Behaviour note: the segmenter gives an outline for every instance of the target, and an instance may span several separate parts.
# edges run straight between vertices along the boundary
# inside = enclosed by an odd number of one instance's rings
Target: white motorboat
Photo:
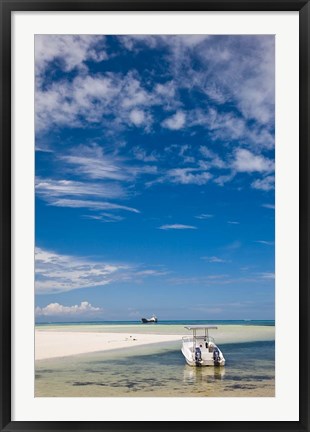
[[[182,339],[182,348],[181,350],[185,358],[188,365],[193,366],[225,366],[225,359],[222,352],[215,343],[214,338],[209,335],[209,329],[217,329],[217,327],[213,326],[194,325],[184,327],[192,332],[192,336],[184,336]]]
[[[156,317],[154,313],[151,318],[141,318],[142,323],[157,323],[158,321],[157,317]]]

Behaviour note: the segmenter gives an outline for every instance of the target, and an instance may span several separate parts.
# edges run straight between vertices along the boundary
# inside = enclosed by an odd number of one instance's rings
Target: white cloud
[[[87,200],[67,199],[58,199],[50,200],[48,204],[58,207],[84,208],[92,210],[123,210],[135,213],[141,213],[137,209],[130,207],[117,204],[109,202],[95,201]]]
[[[79,148],[71,155],[63,156],[61,159],[70,165],[74,166],[75,171],[92,179],[100,179],[118,181],[125,181],[129,180],[131,176],[127,169],[122,166],[121,162],[114,158],[109,157],[102,154],[102,150],[98,148],[98,151],[87,151],[87,148],[83,153],[83,148]]]
[[[58,60],[60,66],[64,71],[69,72],[76,68],[85,68],[84,61],[90,59],[97,62],[108,59],[105,49],[105,36],[79,35],[35,35],[35,61],[37,74],[43,74],[49,63]]]
[[[274,242],[271,241],[259,240],[257,241],[256,242],[256,243],[260,243],[261,244],[270,246],[274,245]]]
[[[185,124],[186,120],[185,112],[179,111],[172,116],[166,119],[162,122],[162,125],[166,128],[173,130],[178,130],[183,128]]]
[[[270,172],[274,170],[274,162],[271,160],[264,157],[260,155],[256,155],[246,149],[240,148],[235,151],[235,159],[233,162],[233,167],[236,171],[241,172],[245,172],[249,173],[256,172]]]
[[[131,121],[134,125],[138,126],[144,123],[145,119],[145,116],[144,111],[136,109],[135,109],[130,112],[129,117]]]
[[[227,221],[228,224],[236,225],[241,224],[239,222],[235,221]]]
[[[273,272],[264,272],[259,275],[264,279],[269,279],[271,280],[275,279],[275,273]]]
[[[190,184],[203,185],[207,183],[213,176],[208,172],[204,171],[199,168],[176,168],[174,169],[168,170],[165,177],[163,181],[167,180],[173,183],[182,184]]]
[[[161,276],[166,275],[169,273],[166,271],[150,269],[148,270],[143,270],[136,273],[137,276]]]
[[[138,278],[139,281],[145,277],[157,277],[168,273],[164,270],[159,270],[146,267],[142,265],[138,265],[122,263],[115,263],[103,262],[99,260],[92,260],[86,257],[80,257],[61,254],[41,248],[37,247],[35,253],[35,282],[36,294],[55,294],[74,290],[84,288],[103,287],[116,282],[121,283],[130,283]]]
[[[53,179],[36,177],[36,184],[35,186],[37,195],[48,200],[55,197],[74,196],[91,196],[105,198],[118,198],[122,197],[126,194],[119,184],[105,183],[93,183],[69,180],[55,180]]]
[[[200,146],[199,150],[202,155],[206,158],[212,167],[215,167],[221,169],[227,168],[227,166],[225,162],[216,154],[207,147],[205,146]]]
[[[120,272],[125,268],[124,266],[91,261],[86,259],[54,253],[40,248],[36,248],[35,259],[36,285],[36,292],[39,294],[65,292],[81,288],[86,288],[105,285],[111,282],[116,273]]]
[[[155,152],[147,153],[143,148],[139,147],[134,147],[132,150],[132,152],[135,158],[140,161],[147,162],[156,162],[158,159],[158,157],[156,153]]]
[[[58,303],[51,303],[44,307],[36,307],[35,312],[37,317],[38,316],[87,316],[95,314],[102,311],[102,309],[98,307],[93,307],[88,301],[84,301],[79,304],[81,305],[65,306]]]
[[[262,179],[258,179],[253,182],[252,182],[251,186],[256,189],[267,191],[274,189],[274,184],[275,180],[274,176],[268,176]]]
[[[138,76],[133,72],[123,76],[115,73],[93,75],[79,74],[72,80],[54,81],[43,86],[38,81],[36,91],[36,131],[42,131],[57,126],[82,127],[86,124],[90,127],[100,124],[106,127],[108,132],[112,134],[128,125],[128,122],[133,123],[137,126],[148,127],[152,121],[151,115],[145,113],[145,109],[157,105],[164,104],[167,96],[163,96],[155,92],[150,92],[144,89]]]
[[[201,214],[197,216],[194,216],[198,219],[203,219],[201,220],[208,219],[209,219],[213,217],[215,215],[209,214]]]
[[[177,224],[166,224],[168,225],[163,225],[159,227],[159,229],[164,230],[180,230],[193,229],[197,229],[197,227],[189,225]]]
[[[122,221],[124,219],[122,216],[111,214],[113,213],[102,213],[98,215],[84,215],[83,217],[87,219],[91,219],[100,221],[106,223],[113,223]]]
[[[274,89],[275,81],[274,77],[275,63],[274,59],[275,39],[273,36],[254,36],[243,36],[212,38],[202,47],[200,47],[199,54],[206,65],[213,64],[206,73],[209,82],[215,82],[220,92],[225,94],[225,96],[235,103],[246,119],[253,119],[262,124],[268,124],[274,119]]]
[[[275,205],[273,204],[264,204],[261,206],[269,209],[273,209],[274,210],[275,209]]]
[[[202,259],[210,263],[223,263],[227,262],[227,261],[221,258],[214,256],[209,257],[205,256],[206,257],[202,257]]]
[[[151,165],[136,166],[113,154],[105,154],[102,147],[95,145],[90,146],[78,146],[68,155],[62,156],[60,160],[64,161],[74,174],[78,173],[91,179],[95,179],[118,182],[131,182],[135,180],[137,176],[144,174],[157,174],[157,166]],[[145,159],[140,159],[146,161],[154,161],[154,157],[150,156]],[[141,152],[137,151],[141,156]]]

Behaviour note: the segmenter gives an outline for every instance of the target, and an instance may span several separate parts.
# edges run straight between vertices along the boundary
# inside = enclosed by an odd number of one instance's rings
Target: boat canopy
[[[217,326],[203,325],[194,325],[190,326],[185,326],[186,329],[191,330],[197,330],[199,329],[204,330],[211,329],[215,329],[219,328]]]

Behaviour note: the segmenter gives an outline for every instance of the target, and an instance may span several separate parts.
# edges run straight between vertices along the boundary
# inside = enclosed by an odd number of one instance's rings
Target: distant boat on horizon
[[[157,323],[158,321],[158,319],[155,315],[154,313],[151,318],[141,318],[142,323]]]

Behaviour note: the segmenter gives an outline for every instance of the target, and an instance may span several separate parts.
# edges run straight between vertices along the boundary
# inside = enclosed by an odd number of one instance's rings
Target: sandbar
[[[148,328],[143,328],[143,332],[136,328],[121,328],[117,331],[109,332],[109,328],[100,331],[88,331],[84,329],[79,331],[66,331],[55,328],[46,330],[43,328],[36,328],[35,335],[35,360],[39,360],[76,355],[80,354],[111,350],[158,343],[179,341],[181,347],[181,341],[182,335],[191,335],[188,331],[181,326],[174,330],[173,334],[167,334],[158,325],[158,329],[154,326],[148,334]],[[275,327],[271,326],[252,326],[230,325],[218,326],[218,330],[214,330],[212,334],[218,344],[229,343],[265,341],[271,341],[275,339]]]

